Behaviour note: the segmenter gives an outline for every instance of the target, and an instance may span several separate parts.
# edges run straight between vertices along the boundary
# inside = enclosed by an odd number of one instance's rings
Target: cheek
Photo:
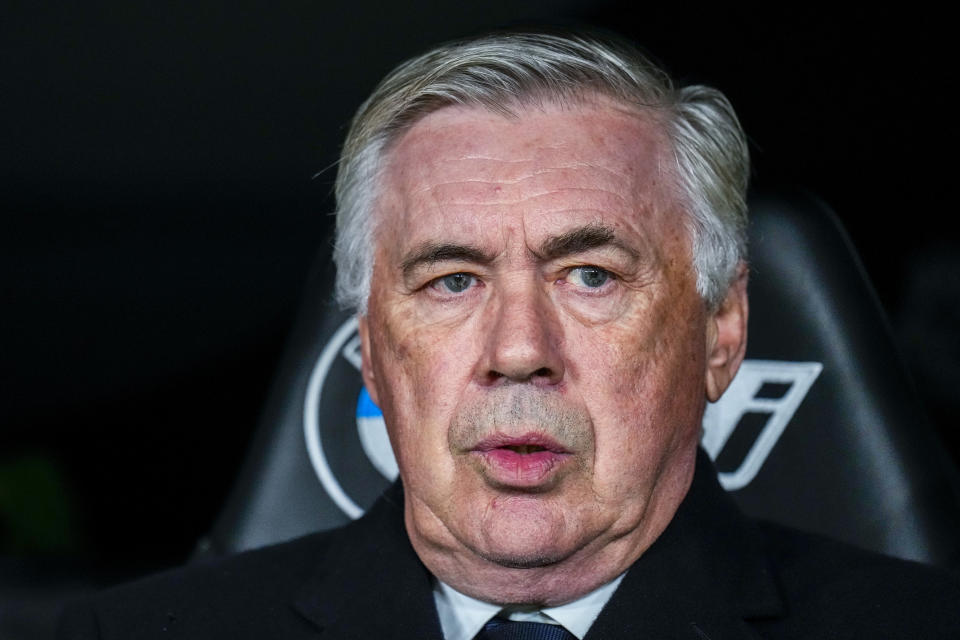
[[[412,479],[411,473],[422,473],[422,460],[428,457],[431,466],[438,470],[442,467],[447,448],[447,431],[468,376],[464,372],[467,354],[465,349],[451,346],[448,338],[421,327],[412,331],[405,328],[416,324],[402,322],[403,318],[394,316],[389,321],[380,323],[385,329],[373,342],[373,358],[377,373],[377,379],[385,382],[380,385],[381,406],[396,456],[405,478]]]
[[[704,338],[696,307],[684,309],[680,306],[657,305],[656,311],[647,308],[644,321],[609,329],[605,332],[576,340],[583,365],[578,368],[581,392],[595,423],[596,437],[596,481],[614,492],[645,492],[656,478],[666,459],[679,449],[686,448],[699,432],[699,419],[703,408]]]

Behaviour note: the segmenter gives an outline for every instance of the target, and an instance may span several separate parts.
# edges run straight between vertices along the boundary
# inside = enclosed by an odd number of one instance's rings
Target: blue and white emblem
[[[397,466],[387,436],[382,414],[363,387],[360,373],[361,361],[360,346],[356,317],[350,317],[334,334],[321,353],[310,374],[304,399],[303,424],[306,447],[311,464],[323,488],[337,506],[349,517],[357,519],[398,475]]]
[[[366,388],[361,388],[356,411],[356,419],[359,436],[363,449],[371,463],[386,479],[392,481],[399,475],[398,467],[390,445],[382,412],[372,400]]]

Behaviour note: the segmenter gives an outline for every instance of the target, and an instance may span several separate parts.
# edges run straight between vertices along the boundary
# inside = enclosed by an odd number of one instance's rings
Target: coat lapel
[[[322,631],[321,637],[325,639],[406,639],[443,640],[433,598],[431,576],[418,559],[408,540],[403,521],[403,492],[398,482],[359,520],[333,534],[341,538],[328,546],[331,551],[323,561],[321,568],[302,590],[295,604],[296,609]]]
[[[758,637],[748,620],[783,616],[784,608],[772,571],[766,559],[759,534],[718,484],[713,465],[701,450],[691,489],[667,529],[631,568],[618,589],[593,625],[585,640],[607,640],[620,638],[720,640]]]

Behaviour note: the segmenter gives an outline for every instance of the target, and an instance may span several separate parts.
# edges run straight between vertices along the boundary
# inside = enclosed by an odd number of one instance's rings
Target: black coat
[[[714,470],[701,452],[692,488],[665,532],[631,569],[588,633],[587,640],[626,638],[687,638],[694,640],[744,638],[960,638],[960,579],[921,565],[878,556],[825,539],[746,519],[716,482]],[[432,598],[430,574],[419,561],[407,539],[402,518],[403,491],[397,486],[384,495],[366,516],[348,526],[267,548],[169,572],[99,594],[68,609],[61,621],[59,639],[303,639],[443,638]]]

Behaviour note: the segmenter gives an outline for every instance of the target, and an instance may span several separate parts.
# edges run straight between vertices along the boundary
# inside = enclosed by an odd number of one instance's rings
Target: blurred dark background
[[[800,185],[835,207],[863,258],[928,414],[955,460],[960,456],[957,418],[960,380],[960,242],[950,229],[957,135],[951,86],[955,85],[952,21],[919,8],[879,9],[839,14],[810,7],[752,9],[566,0],[377,3],[357,0],[349,3],[137,2],[11,3],[0,23],[0,558],[68,558],[105,575],[125,576],[182,562],[211,524],[242,461],[311,264],[329,250],[334,164],[351,113],[392,65],[436,42],[489,28],[531,23],[600,25],[634,38],[684,81],[717,85],[732,99],[752,140],[757,186]]]

